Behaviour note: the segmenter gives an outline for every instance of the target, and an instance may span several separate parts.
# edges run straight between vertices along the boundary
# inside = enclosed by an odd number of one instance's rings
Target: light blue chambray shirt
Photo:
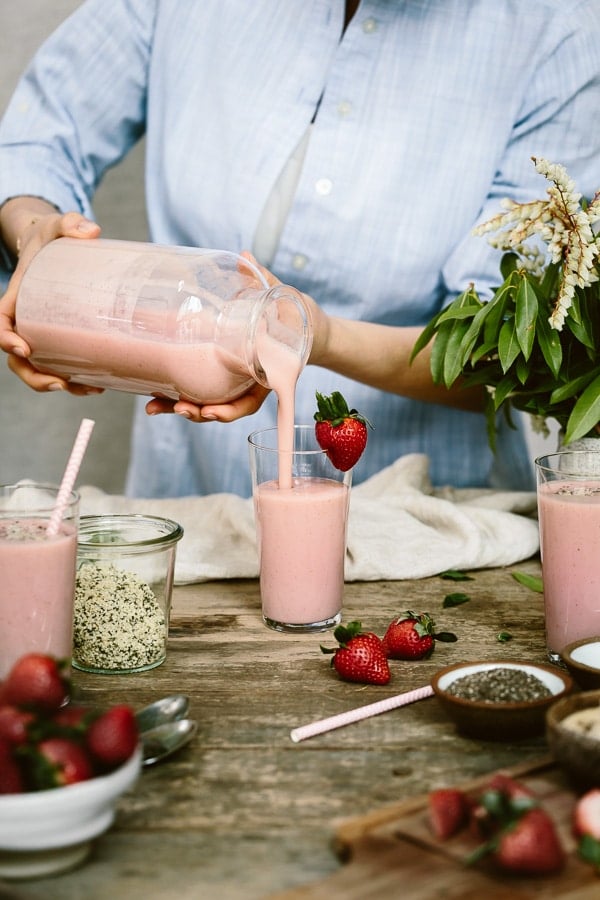
[[[144,132],[147,140],[147,204],[151,237],[155,242],[239,250],[252,247],[258,222],[275,183],[319,107],[299,182],[271,267],[280,279],[309,293],[332,314],[396,325],[422,324],[472,280],[484,295],[498,279],[498,258],[484,239],[470,236],[474,223],[497,212],[505,195],[522,201],[544,196],[547,184],[529,161],[533,154],[564,164],[584,194],[591,196],[600,184],[600,2],[585,0],[364,0],[341,40],[344,2],[333,0],[88,0],[44,45],[21,82],[0,129],[0,199],[26,193],[45,197],[64,210],[78,209],[90,216],[93,192],[105,169],[120,159]],[[428,454],[433,484],[531,486],[531,469],[521,433],[504,427],[495,461],[488,448],[483,416],[419,403],[359,385],[312,366],[300,376],[296,421],[312,421],[316,391],[341,390],[376,426],[355,476],[356,483],[410,451]],[[227,491],[249,494],[247,432],[275,422],[275,402],[272,396],[257,416],[232,424],[195,425],[175,416],[146,417],[141,399],[135,423],[129,492],[144,496],[170,496]]]

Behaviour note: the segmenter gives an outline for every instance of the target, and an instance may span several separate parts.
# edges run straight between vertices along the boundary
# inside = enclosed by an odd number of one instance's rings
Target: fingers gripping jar
[[[270,288],[259,269],[243,256],[227,251],[178,247],[114,240],[61,238],[44,246],[30,263],[21,282],[16,305],[16,331],[32,348],[30,360],[39,371],[58,374],[73,382],[134,393],[205,403],[224,403],[244,394],[255,381],[269,388],[267,361],[283,351],[294,355],[300,372],[308,357],[312,341],[309,317],[301,293],[284,284]]]

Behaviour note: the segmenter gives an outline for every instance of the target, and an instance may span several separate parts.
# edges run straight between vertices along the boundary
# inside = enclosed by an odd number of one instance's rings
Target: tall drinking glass
[[[57,500],[59,486],[24,481],[16,484],[0,486],[0,678],[5,677],[15,661],[24,655],[33,652],[48,654],[61,659],[71,659],[79,501],[79,495],[73,491],[68,498],[56,536],[48,536],[46,530]]]
[[[600,635],[600,466],[600,452],[563,450],[536,459],[538,513],[544,594],[546,638],[549,659],[554,663],[560,660],[560,652],[568,643],[582,638]]]
[[[277,444],[277,428],[254,432],[249,437],[250,458],[259,559],[261,600],[263,619],[267,626],[283,632],[313,632],[324,631],[340,622],[343,598],[345,557],[351,473],[335,469],[314,438],[314,425],[296,425],[294,429],[294,443],[292,452],[279,452]],[[291,474],[291,487],[280,486],[280,477],[284,470],[287,475]],[[289,482],[289,478],[282,478],[282,486]]]

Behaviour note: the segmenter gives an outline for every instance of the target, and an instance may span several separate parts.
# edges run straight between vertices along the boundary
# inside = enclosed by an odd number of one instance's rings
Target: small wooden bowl
[[[573,713],[588,709],[597,708],[600,715],[600,690],[576,693],[557,702],[549,708],[546,718],[546,736],[552,754],[571,782],[576,788],[584,790],[600,786],[600,739],[572,729],[564,725],[564,720]]]
[[[459,731],[469,737],[495,741],[518,740],[544,734],[547,710],[552,704],[572,691],[574,684],[569,674],[554,666],[529,662],[504,659],[455,664],[441,670],[432,678],[432,688],[444,710],[455,723]],[[508,668],[521,670],[539,679],[551,691],[551,695],[535,700],[512,702],[503,702],[467,699],[456,696],[448,690],[456,680],[465,676],[498,668]]]
[[[560,653],[561,659],[578,685],[585,691],[600,688],[600,635],[575,641],[567,645]]]

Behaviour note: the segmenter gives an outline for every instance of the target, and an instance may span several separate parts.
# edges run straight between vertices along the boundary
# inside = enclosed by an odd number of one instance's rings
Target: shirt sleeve
[[[505,198],[525,202],[545,197],[548,183],[535,169],[531,157],[542,157],[565,166],[583,196],[591,198],[599,188],[600,131],[594,123],[600,106],[600,5],[585,0],[574,9],[569,17],[555,16],[539,49],[532,77],[524,87],[522,103],[504,152],[498,163],[488,195],[483,203],[477,222],[485,221],[502,211],[500,202]],[[444,266],[443,274],[450,299],[465,290],[472,281],[481,296],[488,296],[499,280],[498,251],[491,248],[486,238],[468,233],[457,245]]]
[[[87,0],[44,43],[21,78],[0,125],[0,204],[13,196],[32,195],[44,198],[64,211],[77,210],[92,217],[91,198],[105,171],[119,161],[145,132],[147,78],[156,4],[153,0]]]

